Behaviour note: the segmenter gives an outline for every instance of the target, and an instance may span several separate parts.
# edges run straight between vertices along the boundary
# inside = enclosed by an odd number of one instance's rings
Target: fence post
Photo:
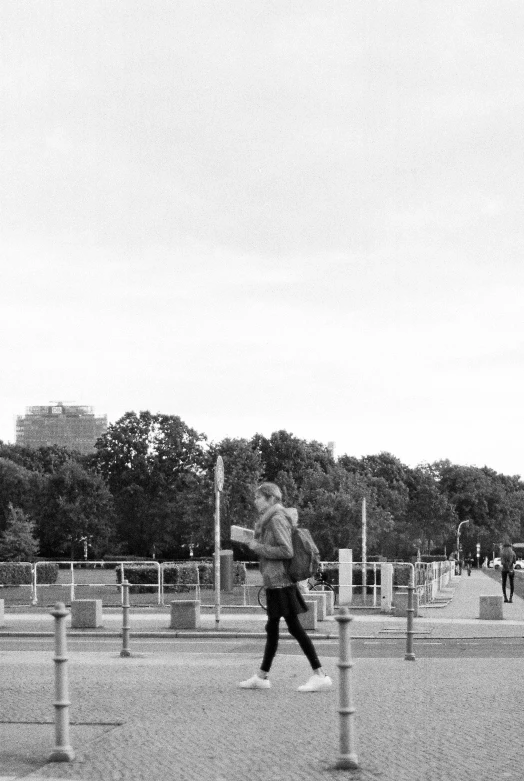
[[[161,567],[159,563],[155,561],[157,569],[157,601],[158,605],[163,604],[162,575]]]
[[[65,607],[64,603],[58,602],[51,614],[55,619],[55,700],[54,704],[55,710],[55,733],[56,745],[48,761],[61,762],[74,761],[75,753],[69,742],[69,708],[70,704],[68,691],[67,656],[67,646],[65,620],[69,612]]]
[[[380,566],[381,576],[381,613],[391,613],[393,597],[393,563],[382,562]]]
[[[352,700],[350,671],[353,665],[350,646],[350,624],[352,620],[347,607],[341,607],[335,619],[339,624],[339,659],[338,666],[340,671],[339,678],[339,704],[340,726],[339,746],[340,752],[336,762],[336,767],[342,769],[356,769],[358,765],[358,760],[355,748],[355,737],[354,718],[355,710]]]
[[[129,602],[129,583],[127,580],[123,580],[122,584],[123,594],[123,603],[122,607],[123,611],[123,621],[122,628],[123,646],[119,656],[123,657],[130,657],[131,653],[129,649],[129,639],[130,635],[129,616],[130,603]]]
[[[35,606],[38,604],[37,589],[37,570],[38,562],[35,562],[32,568],[32,605]]]
[[[339,604],[344,605],[351,604],[353,595],[352,580],[353,564],[352,549],[339,549]]]
[[[74,573],[74,562],[72,561],[71,560],[70,567],[71,582],[70,587],[70,601],[73,602],[75,598],[75,594]]]
[[[410,563],[409,578],[407,608],[407,630],[406,635],[407,639],[406,644],[406,649],[405,660],[415,660],[415,656],[413,650],[413,636],[414,632],[413,627],[414,601],[414,593],[415,589],[414,580],[414,566]]]

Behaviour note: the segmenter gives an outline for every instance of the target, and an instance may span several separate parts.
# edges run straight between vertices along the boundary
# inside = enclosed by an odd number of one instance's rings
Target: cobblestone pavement
[[[77,756],[73,763],[46,763],[54,744],[53,711],[53,663],[48,653],[1,651],[0,680],[0,777],[102,781],[197,781],[246,781],[309,781],[317,778],[401,781],[456,781],[490,781],[494,778],[520,778],[523,772],[520,745],[524,716],[518,692],[522,663],[518,658],[419,658],[415,660],[364,658],[355,660],[352,675],[359,770],[337,772],[333,767],[338,754],[338,671],[335,659],[325,659],[325,668],[335,681],[334,690],[320,694],[301,694],[295,688],[309,676],[304,656],[277,656],[272,675],[273,689],[261,691],[238,690],[236,683],[252,674],[260,662],[257,654],[162,653],[122,659],[115,653],[69,653],[71,740]],[[497,622],[478,622],[478,594],[487,592],[491,580],[481,572],[455,579],[453,600],[446,607],[432,610],[442,618],[434,625],[462,632],[465,627],[488,623],[493,637],[512,626],[522,635],[523,599],[513,604],[518,617]],[[351,629],[371,627],[376,635],[383,626],[403,625],[398,620],[362,615]],[[431,627],[432,618],[415,619],[416,628]]]
[[[520,735],[524,726],[521,702],[515,694],[521,674],[521,660],[458,659],[420,659],[415,662],[393,659],[356,659],[353,674],[357,744],[360,769],[356,772],[332,770],[338,751],[337,690],[309,696],[295,690],[308,674],[303,657],[278,656],[274,669],[272,690],[244,691],[236,688],[237,681],[252,674],[258,660],[231,654],[223,656],[204,654],[151,655],[143,658],[121,659],[114,654],[73,654],[70,660],[71,722],[77,724],[99,725],[103,731],[93,740],[71,734],[77,760],[66,764],[45,764],[49,752],[42,747],[42,726],[38,727],[40,739],[34,748],[33,767],[43,765],[27,778],[146,781],[160,781],[166,779],[224,781],[266,781],[348,777],[394,781],[433,779],[484,779],[521,777],[520,741],[509,737]],[[53,670],[48,657],[39,653],[6,653],[0,671],[3,719],[12,722],[49,722],[52,710]],[[335,660],[326,660],[326,671],[338,680]],[[6,735],[0,723],[0,758],[6,749]],[[48,723],[49,751],[54,744],[53,727]],[[18,777],[27,775],[27,763]]]

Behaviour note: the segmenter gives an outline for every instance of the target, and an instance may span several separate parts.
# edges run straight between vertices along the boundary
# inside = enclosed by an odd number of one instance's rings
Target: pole
[[[341,607],[335,619],[339,624],[339,659],[338,666],[340,671],[339,680],[339,705],[340,727],[339,746],[340,752],[336,762],[336,767],[342,769],[356,769],[358,765],[358,759],[355,748],[355,721],[354,717],[355,711],[352,700],[351,681],[351,669],[353,665],[350,646],[350,623],[352,619],[346,607]]]
[[[220,621],[220,494],[223,489],[224,483],[224,466],[222,457],[218,454],[215,469],[214,478],[215,496],[215,589],[215,628],[218,629]]]
[[[405,660],[414,661],[415,659],[415,655],[413,651],[413,639],[414,631],[413,627],[414,605],[414,593],[415,589],[414,580],[414,568],[411,563],[409,574],[407,609],[407,616],[406,649]]]
[[[55,619],[55,699],[54,703],[55,711],[55,733],[56,745],[48,761],[59,762],[65,762],[74,761],[75,753],[69,742],[69,708],[70,704],[68,690],[67,657],[67,649],[65,619],[70,613],[65,607],[64,603],[58,602],[51,614]]]
[[[123,603],[122,607],[123,611],[123,621],[122,628],[123,646],[119,656],[123,657],[130,657],[131,653],[129,649],[130,628],[129,621],[129,611],[130,607],[129,598],[129,584],[128,580],[123,580],[122,584],[123,594]]]
[[[367,526],[366,503],[366,499],[365,496],[362,500],[362,586],[363,604],[366,605],[367,591]]]
[[[215,492],[215,580],[214,586],[215,590],[215,628],[219,629],[220,617],[220,493],[217,489]]]

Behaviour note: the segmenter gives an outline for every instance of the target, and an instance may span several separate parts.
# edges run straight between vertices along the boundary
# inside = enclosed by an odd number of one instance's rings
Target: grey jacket
[[[292,539],[291,534],[292,527],[296,521],[293,513],[288,511],[280,504],[274,504],[259,519],[255,526],[254,542],[250,546],[260,559],[260,569],[263,579],[263,583],[266,588],[272,588],[293,585],[293,581],[288,577],[285,561],[291,559],[293,555]]]

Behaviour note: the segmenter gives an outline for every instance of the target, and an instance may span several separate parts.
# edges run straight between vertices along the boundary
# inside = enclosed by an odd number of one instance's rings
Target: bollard
[[[123,580],[122,584],[123,594],[122,611],[123,609],[123,621],[122,628],[123,646],[119,657],[130,657],[131,653],[129,649],[129,639],[130,635],[129,616],[130,605],[129,600],[129,584],[128,580]]]
[[[413,651],[413,638],[414,632],[413,625],[414,603],[414,593],[415,589],[414,582],[414,569],[411,565],[408,589],[407,614],[406,651],[405,660],[415,661],[415,655]]]
[[[340,742],[339,740],[340,753],[335,766],[341,769],[358,769],[358,760],[355,748],[355,734],[354,719],[355,709],[352,702],[350,671],[353,665],[351,658],[349,625],[352,619],[347,608],[342,607],[335,619],[339,624],[339,659],[338,666],[340,671],[339,682]]]
[[[55,710],[55,733],[56,745],[48,760],[52,762],[65,762],[74,761],[75,753],[69,742],[69,710],[70,702],[68,698],[67,648],[65,619],[69,613],[66,609],[64,603],[58,602],[51,614],[55,619],[55,700],[54,704]]]

